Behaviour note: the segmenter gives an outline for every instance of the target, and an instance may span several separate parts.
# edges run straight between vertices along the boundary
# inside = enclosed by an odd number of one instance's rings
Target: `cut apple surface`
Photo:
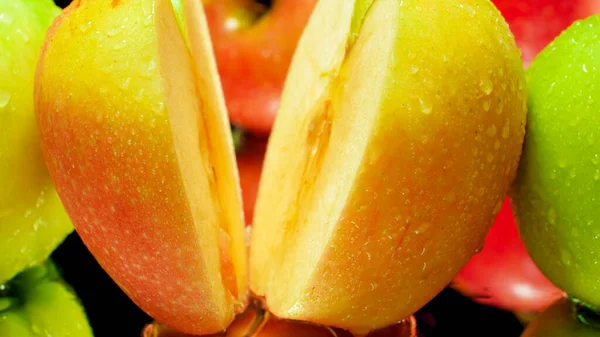
[[[79,234],[102,266],[137,304],[156,319],[173,328],[186,333],[205,334],[224,330],[245,305],[247,297],[245,235],[238,176],[230,130],[202,6],[198,1],[171,2],[167,0],[104,1],[75,1],[51,26],[38,66],[36,81],[36,112],[43,152],[60,197]]]
[[[516,172],[522,145],[526,115],[525,83],[520,55],[505,20],[488,0],[457,1],[385,0],[368,1],[320,0],[298,45],[285,86],[280,108],[269,143],[254,216],[250,252],[250,285],[255,294],[265,297],[268,308],[279,317],[316,322],[363,334],[406,318],[435,296],[481,246]]]

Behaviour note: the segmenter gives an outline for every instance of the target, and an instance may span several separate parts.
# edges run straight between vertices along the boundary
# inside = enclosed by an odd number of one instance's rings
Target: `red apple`
[[[262,168],[267,143],[266,139],[257,138],[250,135],[245,135],[238,150],[236,152],[236,156],[240,179],[245,219],[246,224],[251,224]]]
[[[526,66],[531,62],[533,58],[561,32],[576,20],[585,18],[595,13],[600,12],[600,0],[530,0],[526,1],[512,0],[492,0],[506,19],[515,36],[517,43],[522,51],[522,57]]]
[[[203,0],[205,7],[219,72],[231,121],[235,125],[256,133],[266,134],[270,132],[278,107],[284,81],[297,43],[317,0],[277,0],[269,1],[247,0]],[[269,2],[270,6],[260,5]]]
[[[512,311],[523,312],[539,312],[564,295],[563,292],[554,286],[539,270],[531,259],[519,237],[509,199],[505,198],[504,204],[487,236],[483,249],[480,253],[472,257],[469,262],[454,279],[453,287],[478,302]]]

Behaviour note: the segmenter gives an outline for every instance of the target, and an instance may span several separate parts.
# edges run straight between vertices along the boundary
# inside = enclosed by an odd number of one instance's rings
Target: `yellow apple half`
[[[512,34],[499,12],[488,0],[352,0],[320,0],[301,39],[290,69],[274,129],[271,134],[256,204],[250,248],[250,285],[255,294],[265,297],[268,308],[279,317],[339,327],[360,334],[392,324],[415,312],[444,287],[481,246],[515,174],[522,146],[526,117],[526,94],[522,62]]]
[[[186,0],[172,4],[169,0],[100,0],[73,2],[50,28],[37,69],[35,101],[37,119],[44,156],[60,197],[79,234],[102,266],[140,307],[158,320],[182,332],[200,334],[223,331],[245,306],[247,295],[247,269],[245,237],[238,176],[229,125],[202,6],[199,1]]]

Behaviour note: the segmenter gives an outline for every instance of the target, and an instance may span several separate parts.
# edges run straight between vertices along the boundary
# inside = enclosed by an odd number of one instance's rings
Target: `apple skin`
[[[565,29],[575,21],[600,12],[600,0],[529,0],[525,1],[511,0],[493,0],[494,3],[501,12],[507,21],[515,37],[517,44],[522,51],[522,57],[526,66],[532,61],[534,57]]]
[[[597,263],[600,255],[600,155],[600,135],[598,131],[600,102],[597,98],[597,89],[600,84],[600,16],[596,15],[585,20],[574,23],[535,58],[527,71],[529,90],[529,106],[528,125],[521,162],[511,196],[521,238],[534,261],[549,280],[569,295],[595,307],[600,307],[600,267]]]
[[[84,311],[76,296],[60,277],[54,265],[50,260],[41,265],[26,270],[4,285],[0,285],[0,336],[14,337],[55,336],[88,337],[93,336]]]
[[[73,231],[73,227],[60,201],[46,168],[40,147],[35,121],[33,99],[34,73],[39,51],[44,39],[45,33],[53,18],[61,12],[51,0],[32,1],[15,0],[13,1],[0,1],[0,45],[0,123],[0,134],[0,283],[7,281],[23,270],[45,261],[53,250]]]
[[[480,303],[519,313],[539,313],[560,298],[564,297],[564,293],[550,282],[539,270],[527,252],[525,247],[519,237],[510,203],[510,198],[506,198],[501,209],[496,218],[494,224],[488,233],[482,250],[471,258],[467,264],[453,280],[452,287],[467,296]]]
[[[278,109],[281,93],[288,69],[299,38],[314,7],[317,0],[274,0],[271,8],[265,13],[258,13],[256,0],[203,0],[218,67],[230,118],[233,124],[254,133],[266,135],[270,132]]]
[[[252,221],[257,194],[267,143],[266,139],[257,138],[250,135],[244,135],[240,147],[236,152],[236,157],[240,178],[240,182],[242,195],[245,220],[246,224],[250,225]]]
[[[184,1],[189,11],[177,12],[170,0],[101,0],[97,1],[74,1],[54,22],[48,33],[37,68],[35,92],[36,114],[44,158],[61,199],[82,240],[100,264],[132,300],[151,316],[178,330],[199,335],[223,331],[245,305],[247,288],[244,226],[233,144],[214,60],[206,51],[210,48],[210,38],[200,2]],[[233,188],[217,191],[221,197],[217,213],[206,164],[212,165],[213,180],[228,184]],[[208,139],[216,154],[214,160],[198,158],[210,152],[198,143]],[[200,124],[212,131],[198,138]]]
[[[557,301],[546,310],[529,323],[520,337],[600,337],[600,327],[586,324],[578,319],[578,308],[572,303],[566,299],[562,299]]]
[[[489,1],[374,1],[361,19],[350,13],[350,25],[330,19],[345,20],[354,2],[321,0],[318,4],[298,45],[282,97],[282,103],[269,142],[254,215],[250,251],[250,283],[255,295],[264,296],[268,307],[276,316],[343,328],[360,335],[390,325],[415,312],[441,291],[480,248],[516,173],[525,129],[526,92],[522,61],[514,39],[502,17]],[[340,69],[327,67],[341,58]],[[358,1],[359,7],[369,1]]]

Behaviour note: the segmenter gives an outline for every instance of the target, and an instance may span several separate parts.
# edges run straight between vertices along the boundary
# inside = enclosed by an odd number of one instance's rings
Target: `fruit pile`
[[[258,1],[250,0],[75,0],[62,13],[50,0],[0,0],[1,56],[0,117],[8,127],[1,131],[0,253],[0,336],[92,336],[83,310],[48,256],[74,228],[94,257],[119,286],[142,309],[157,320],[141,333],[147,337],[206,335],[247,336],[417,336],[414,314],[449,284],[476,301],[534,318],[523,336],[599,336],[598,208],[600,199],[600,118],[595,115],[597,74],[600,67],[600,18],[595,1],[383,0]]]

